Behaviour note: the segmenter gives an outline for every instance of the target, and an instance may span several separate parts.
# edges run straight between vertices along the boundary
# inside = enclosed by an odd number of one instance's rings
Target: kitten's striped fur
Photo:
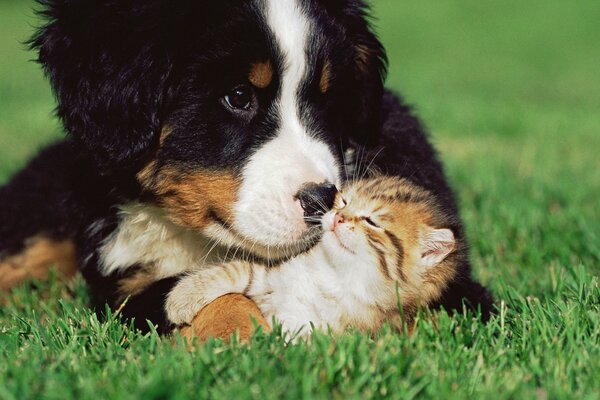
[[[376,177],[351,183],[337,196],[335,207],[322,218],[323,235],[320,242],[311,250],[276,267],[269,267],[257,263],[237,261],[199,269],[182,279],[167,299],[168,318],[175,324],[188,324],[197,312],[217,298],[228,293],[241,293],[255,301],[267,320],[278,320],[286,332],[309,334],[311,322],[316,328],[330,328],[335,332],[340,332],[350,326],[365,330],[378,329],[387,318],[392,321],[399,321],[401,304],[405,316],[410,317],[419,306],[425,306],[438,299],[449,282],[454,276],[456,267],[465,253],[463,243],[452,233],[457,222],[443,210],[432,194],[404,179],[388,177]]]

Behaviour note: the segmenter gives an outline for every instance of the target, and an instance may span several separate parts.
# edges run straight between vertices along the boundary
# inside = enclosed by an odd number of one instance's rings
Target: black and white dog
[[[336,187],[346,178],[343,154],[352,152],[387,174],[405,176],[440,195],[449,212],[458,212],[442,168],[419,122],[397,98],[383,89],[387,57],[380,43],[369,27],[363,0],[39,0],[47,23],[31,42],[58,98],[58,112],[69,138],[45,150],[0,191],[0,276],[31,267],[31,254],[47,253],[42,266],[69,258],[60,252],[71,249],[97,303],[117,306],[129,296],[123,315],[136,318],[139,328],[147,328],[146,319],[155,322],[163,333],[172,328],[164,309],[164,299],[181,275],[194,266],[221,256],[250,256],[273,262],[309,249],[318,235],[305,218],[332,203]],[[467,262],[437,305],[452,310],[467,306],[480,309],[486,319],[491,309],[491,296],[473,279]]]

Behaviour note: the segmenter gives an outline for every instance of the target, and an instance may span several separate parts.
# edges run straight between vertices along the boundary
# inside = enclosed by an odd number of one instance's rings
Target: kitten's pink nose
[[[345,222],[345,220],[344,216],[340,213],[336,213],[335,217],[334,218],[333,229],[335,230],[339,224],[341,224]]]

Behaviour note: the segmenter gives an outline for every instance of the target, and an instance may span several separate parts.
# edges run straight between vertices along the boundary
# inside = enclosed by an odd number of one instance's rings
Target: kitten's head
[[[322,245],[331,262],[340,272],[356,281],[357,285],[367,289],[365,297],[372,296],[379,305],[394,305],[400,295],[402,306],[417,306],[427,304],[439,298],[443,290],[454,275],[462,245],[453,232],[456,225],[451,213],[445,213],[431,193],[403,179],[390,177],[379,177],[353,182],[338,194],[334,208],[322,218],[323,232]]]

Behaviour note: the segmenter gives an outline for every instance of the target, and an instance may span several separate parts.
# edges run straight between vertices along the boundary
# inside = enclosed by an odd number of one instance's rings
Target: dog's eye
[[[228,107],[234,110],[242,110],[247,111],[251,109],[254,101],[254,94],[252,88],[247,85],[240,85],[232,89],[228,94],[224,96],[224,100]]]

